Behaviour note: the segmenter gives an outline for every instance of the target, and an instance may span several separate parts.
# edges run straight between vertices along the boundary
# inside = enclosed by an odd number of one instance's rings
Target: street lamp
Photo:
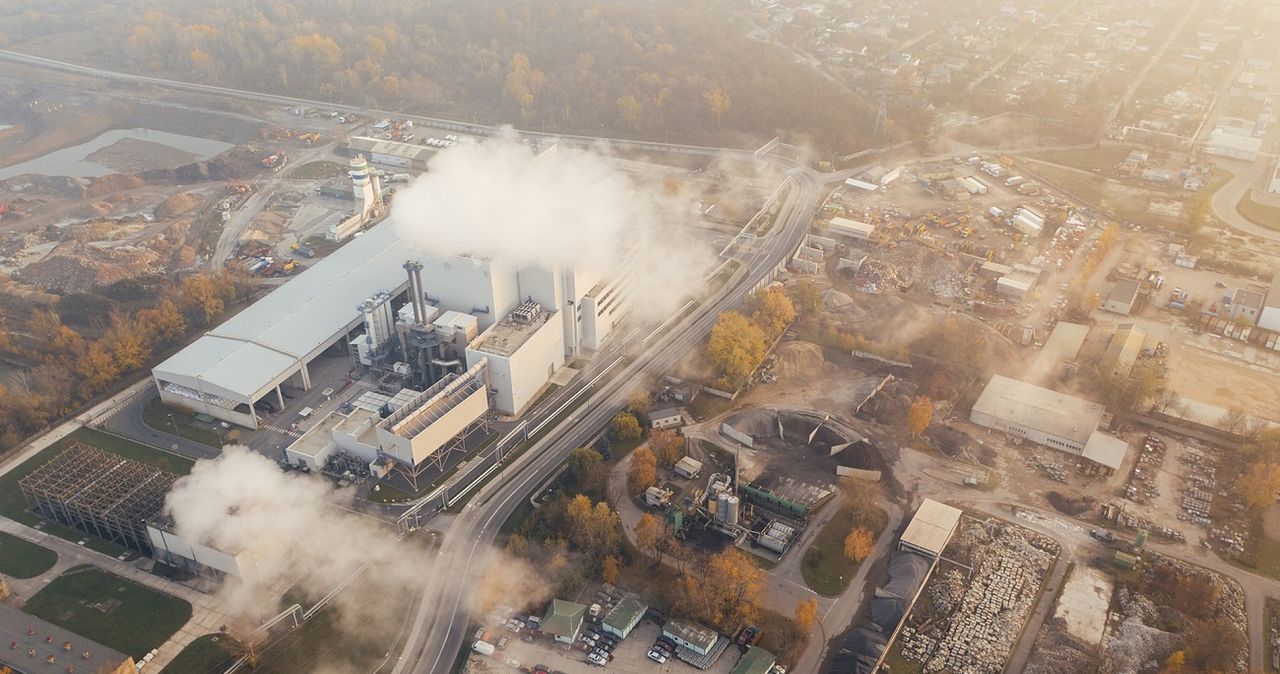
[[[176,425],[176,421],[172,412],[168,412],[167,415],[169,418],[175,436],[180,436]]]

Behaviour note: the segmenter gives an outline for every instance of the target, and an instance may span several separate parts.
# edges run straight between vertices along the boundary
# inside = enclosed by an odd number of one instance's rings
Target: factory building
[[[229,576],[242,579],[251,577],[256,571],[256,560],[251,552],[245,551],[232,554],[186,539],[175,532],[172,518],[162,515],[151,519],[145,526],[151,545],[153,558],[158,562],[195,577],[203,577],[221,580]]]
[[[434,150],[426,146],[361,136],[352,137],[347,147],[348,152],[352,157],[360,155],[366,156],[372,163],[383,167],[421,171],[426,170],[428,161],[434,154]]]
[[[607,280],[576,269],[535,265],[517,266],[506,261],[475,256],[423,254],[403,264],[408,247],[388,221],[378,224],[154,368],[152,377],[163,400],[253,430],[261,425],[258,407],[284,408],[283,386],[311,390],[310,364],[326,352],[333,356],[348,352],[363,374],[373,372],[382,377],[378,389],[392,393],[403,387],[421,391],[449,373],[458,374],[486,358],[497,411],[510,415],[519,412],[560,366],[583,351],[596,351],[631,310],[631,269],[623,269]]]
[[[1104,414],[1104,408],[1096,403],[1000,375],[994,375],[972,408],[970,419],[975,424],[1087,459],[1108,471],[1119,468],[1127,451],[1127,443],[1099,430]]]
[[[558,312],[546,311],[537,302],[527,301],[516,308],[503,320],[487,329],[466,351],[467,362],[471,364],[487,359],[490,363],[490,384],[495,394],[494,407],[500,413],[514,416],[521,412],[559,367],[563,366],[566,357],[563,339],[562,324],[558,319]]]
[[[78,672],[97,674],[137,674],[141,665],[135,663],[131,656],[120,653],[63,628],[4,604],[0,604],[0,640],[6,644],[0,650],[0,672],[13,672],[19,674],[26,672]]]

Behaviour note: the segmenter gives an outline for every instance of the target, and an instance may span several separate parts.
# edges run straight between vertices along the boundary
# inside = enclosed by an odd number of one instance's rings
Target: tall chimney
[[[425,320],[426,313],[420,274],[422,266],[420,262],[410,260],[402,264],[408,276],[410,300],[412,304],[415,324],[422,324]]]

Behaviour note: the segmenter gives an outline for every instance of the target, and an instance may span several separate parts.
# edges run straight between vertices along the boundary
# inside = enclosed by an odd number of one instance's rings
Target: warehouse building
[[[834,217],[827,226],[831,234],[857,241],[868,241],[874,234],[876,227],[871,224],[860,222],[841,217]]]
[[[994,375],[971,409],[970,420],[975,424],[1041,445],[1088,459],[1108,470],[1120,468],[1128,444],[1099,430],[1104,414],[1104,408],[1096,403],[1000,375]]]
[[[1280,332],[1280,274],[1275,274],[1268,291],[1265,295],[1257,322],[1258,327],[1274,332]]]
[[[900,539],[899,548],[914,551],[933,559],[939,557],[953,535],[958,526],[962,511],[954,507],[926,498],[921,504]]]
[[[1101,370],[1116,376],[1127,376],[1131,371],[1138,358],[1141,354],[1146,337],[1146,332],[1132,323],[1124,323],[1117,326],[1101,359]]]
[[[414,171],[425,171],[428,163],[435,151],[427,146],[360,136],[352,138],[348,144],[347,149],[349,156],[363,155],[372,163],[380,166],[397,169],[406,169]]]
[[[78,672],[97,674],[137,674],[139,667],[130,656],[120,653],[63,628],[4,604],[0,604],[0,641],[6,645],[0,648],[0,671],[14,674],[45,672]]]

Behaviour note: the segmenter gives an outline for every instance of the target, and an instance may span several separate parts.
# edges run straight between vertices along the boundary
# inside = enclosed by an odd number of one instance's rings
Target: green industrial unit
[[[603,631],[619,638],[626,638],[643,617],[648,607],[642,602],[633,596],[627,596],[608,612],[602,622]]]

